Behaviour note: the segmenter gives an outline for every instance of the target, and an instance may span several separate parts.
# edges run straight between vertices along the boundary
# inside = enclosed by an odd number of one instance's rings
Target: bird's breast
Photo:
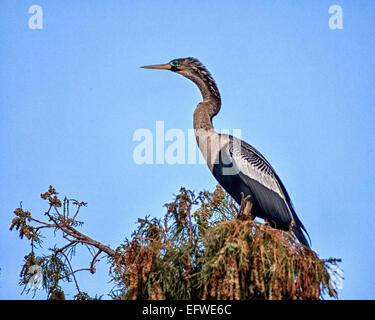
[[[225,135],[221,135],[217,133],[214,129],[204,130],[206,129],[195,129],[195,134],[197,141],[198,146],[210,170],[213,171],[213,168],[219,158],[220,151],[229,143],[229,137]]]

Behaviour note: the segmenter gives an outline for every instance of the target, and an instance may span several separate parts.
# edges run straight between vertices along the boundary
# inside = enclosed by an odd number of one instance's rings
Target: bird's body
[[[168,69],[176,72],[186,77],[194,82],[202,92],[203,101],[198,104],[194,112],[194,128],[198,146],[204,157],[211,172],[220,184],[233,198],[240,205],[244,195],[248,196],[252,205],[251,214],[267,220],[273,227],[284,230],[291,230],[302,244],[309,246],[308,242],[302,230],[306,232],[306,230],[294,211],[290,198],[282,182],[268,161],[253,147],[247,143],[230,135],[218,134],[212,125],[212,118],[220,111],[221,105],[220,94],[212,77],[205,67],[195,58],[173,59],[169,64],[149,66],[145,68],[162,69]]]

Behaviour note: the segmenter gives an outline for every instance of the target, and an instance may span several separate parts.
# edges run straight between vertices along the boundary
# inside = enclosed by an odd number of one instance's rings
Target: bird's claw
[[[251,215],[252,203],[250,200],[251,199],[251,195],[247,195],[246,198],[243,192],[241,192],[241,204],[239,210],[238,209],[237,219],[248,220],[254,220],[255,216]]]

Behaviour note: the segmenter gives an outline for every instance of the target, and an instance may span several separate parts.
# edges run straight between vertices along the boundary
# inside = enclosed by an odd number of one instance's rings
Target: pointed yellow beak
[[[155,69],[165,69],[170,70],[172,68],[171,65],[167,64],[160,64],[158,65],[143,66],[140,68]]]

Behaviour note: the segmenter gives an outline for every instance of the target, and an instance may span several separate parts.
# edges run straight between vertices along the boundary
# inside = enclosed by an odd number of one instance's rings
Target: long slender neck
[[[204,101],[198,104],[194,112],[193,121],[194,129],[197,130],[212,130],[214,129],[212,121],[212,119],[218,112],[220,108],[220,104],[214,101],[205,101],[204,99]]]
[[[214,81],[210,75],[206,70],[200,70],[200,74],[190,74],[185,76],[194,82],[198,87],[201,93],[203,98],[202,102],[198,104],[194,112],[194,129],[196,130],[201,129],[205,130],[209,130],[213,129],[212,118],[220,111],[221,105],[221,99],[220,94],[216,85]]]
[[[179,72],[183,75],[195,83],[198,87],[204,100],[198,104],[194,112],[194,129],[197,142],[200,149],[210,169],[213,170],[213,164],[218,155],[221,146],[220,139],[220,135],[215,130],[212,123],[212,118],[220,111],[221,105],[221,101],[220,94],[214,80],[213,79],[210,74],[199,61],[194,60],[191,67],[187,72]]]

